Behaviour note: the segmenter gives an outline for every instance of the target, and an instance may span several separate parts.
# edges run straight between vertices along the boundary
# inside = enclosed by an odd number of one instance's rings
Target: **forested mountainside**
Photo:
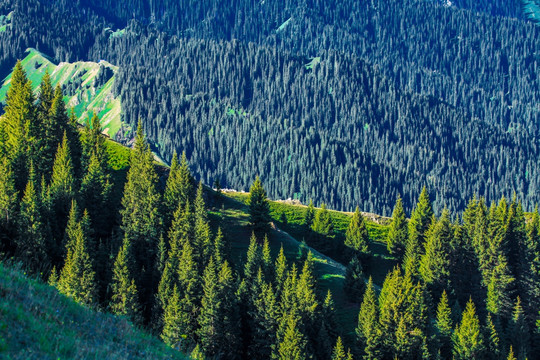
[[[487,204],[484,198],[471,198],[465,210],[453,219],[447,208],[437,217],[426,188],[422,189],[413,212],[406,212],[399,197],[390,220],[379,217],[367,220],[357,207],[353,215],[329,210],[324,204],[319,208],[268,201],[262,180],[254,175],[249,194],[235,193],[229,196],[196,183],[185,155],[174,155],[170,169],[156,163],[139,122],[132,150],[104,138],[99,116],[94,116],[82,129],[66,109],[61,85],[53,89],[50,75],[44,74],[37,97],[20,61],[12,73],[4,114],[0,118],[0,341],[0,357],[15,358],[47,357],[50,353],[79,358],[92,358],[104,353],[102,337],[125,346],[126,358],[173,357],[189,353],[193,359],[352,360],[357,359],[539,359],[540,350],[540,213],[526,213],[517,197]],[[87,331],[104,320],[123,324],[119,334]],[[162,350],[155,339],[133,330],[132,323],[159,337],[176,352]],[[66,300],[65,296],[88,308],[109,311],[125,319],[98,316]],[[27,285],[10,265],[15,263],[36,280]],[[46,279],[63,297],[41,284]],[[37,344],[32,342],[34,329],[41,330]],[[48,299],[58,299],[54,311]],[[124,340],[127,335],[134,336],[142,341]],[[42,296],[40,308],[35,302]]]
[[[540,59],[540,28],[524,18],[520,1],[453,2],[376,0],[366,3],[354,1],[326,2],[321,1],[145,2],[11,0],[0,5],[0,14],[11,14],[11,22],[0,35],[1,68],[6,74],[27,47],[34,47],[60,61],[105,60],[119,67],[114,91],[126,105],[123,119],[133,127],[140,117],[153,149],[163,158],[169,160],[174,150],[185,151],[194,167],[195,176],[210,184],[217,178],[224,187],[247,189],[249,175],[256,172],[265,180],[270,197],[323,201],[336,208],[350,210],[359,204],[363,210],[389,214],[397,195],[401,194],[406,208],[411,209],[417,192],[426,184],[431,190],[435,208],[439,211],[446,205],[452,211],[465,209],[466,195],[474,193],[489,200],[515,192],[530,210],[538,200],[539,104],[538,63]]]

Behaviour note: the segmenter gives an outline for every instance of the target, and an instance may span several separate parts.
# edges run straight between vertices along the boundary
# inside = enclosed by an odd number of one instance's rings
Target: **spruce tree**
[[[409,237],[406,245],[404,261],[404,268],[406,272],[409,272],[413,275],[417,275],[419,265],[420,257],[424,252],[424,246],[427,232],[432,220],[433,212],[427,189],[424,187],[421,193],[417,204],[411,216],[408,226],[408,233]]]
[[[256,238],[255,233],[252,233],[247,253],[247,259],[244,265],[244,277],[248,283],[253,282],[256,277],[258,270],[263,266],[262,259],[261,249],[257,242]]]
[[[381,335],[378,322],[378,308],[377,299],[374,288],[372,279],[370,276],[366,290],[364,294],[358,318],[358,325],[356,329],[356,332],[361,348],[363,348],[365,353],[366,359],[376,359],[379,355],[379,344]]]
[[[162,321],[164,325],[161,335],[162,340],[168,345],[176,349],[182,349],[182,342],[187,336],[180,331],[181,327],[181,316],[180,295],[177,286],[175,285],[172,291],[171,296],[167,301],[165,307]]]
[[[405,212],[404,212],[402,200],[400,196],[398,196],[393,212],[392,217],[392,221],[390,225],[389,230],[387,237],[387,247],[388,251],[392,254],[402,256],[408,240],[408,228],[406,216]]]
[[[313,202],[310,198],[310,201],[306,209],[306,211],[304,217],[303,224],[305,227],[307,232],[311,231],[311,227],[312,227],[315,215],[315,211]]]
[[[307,344],[305,337],[298,328],[299,317],[294,313],[292,313],[288,315],[284,321],[285,327],[284,336],[278,347],[278,359],[283,360],[302,360],[307,358],[306,346]]]
[[[199,323],[199,330],[197,331],[199,338],[199,343],[204,354],[209,357],[215,356],[220,349],[220,338],[223,334],[220,333],[222,328],[220,311],[222,311],[217,272],[212,258],[210,261],[204,272],[203,279],[203,296],[201,306],[201,311],[198,319]]]
[[[437,340],[438,340],[439,352],[444,358],[451,358],[452,344],[451,340],[452,338],[453,328],[452,313],[449,305],[447,296],[446,291],[443,291],[442,295],[437,308],[436,318]]]
[[[520,297],[518,296],[515,304],[513,313],[510,322],[508,326],[508,339],[511,344],[515,350],[518,359],[526,359],[530,353],[530,332],[521,303]]]
[[[462,359],[473,359],[481,357],[485,349],[479,321],[476,312],[474,304],[470,299],[463,313],[461,322],[457,325],[452,337],[454,358],[457,360]]]
[[[176,150],[173,155],[170,169],[166,184],[164,195],[165,217],[164,221],[165,227],[169,227],[172,220],[172,215],[179,206],[184,207],[188,201],[192,203],[193,197],[193,180],[189,168],[185,152],[182,153],[181,161],[179,165]]]
[[[31,83],[28,79],[20,61],[18,61],[13,71],[9,88],[6,94],[6,104],[4,108],[5,112],[0,123],[5,141],[3,145],[5,153],[9,160],[10,166],[13,172],[15,189],[18,191],[23,191],[27,182],[28,171],[27,160],[29,153],[34,161],[31,149],[34,134],[36,126],[34,100]]]
[[[41,206],[39,196],[36,191],[33,176],[30,175],[30,179],[26,187],[20,206],[20,213],[18,219],[18,235],[16,243],[16,253],[30,271],[37,273],[46,269],[49,264],[49,259],[47,255],[46,248],[45,228],[41,211]],[[33,171],[33,166],[31,163],[30,168],[30,174],[32,175]]]
[[[450,262],[449,255],[451,252],[451,244],[454,233],[450,221],[450,216],[449,211],[445,208],[439,221],[433,224],[428,234],[427,241],[425,245],[425,254],[420,257],[420,262],[419,273],[424,282],[434,291],[439,292],[442,290],[449,289],[450,285],[449,281],[450,279]]]
[[[332,360],[345,360],[347,359],[347,355],[345,352],[341,338],[342,337],[338,337],[332,355]]]
[[[112,215],[107,206],[110,201],[113,184],[111,182],[110,176],[107,171],[100,162],[96,150],[91,155],[86,172],[82,180],[81,187],[79,194],[83,205],[88,211],[91,220],[99,236],[105,236],[109,233],[112,222],[110,219]]]
[[[137,324],[141,322],[140,312],[137,287],[134,278],[132,270],[133,258],[130,240],[126,236],[119,251],[114,264],[111,284],[112,290],[112,297],[109,306],[111,310],[114,314],[127,316],[133,322]]]
[[[265,235],[262,248],[261,254],[262,268],[265,281],[271,281],[274,277],[274,266],[270,248],[269,240],[267,235]]]
[[[269,228],[270,216],[270,210],[266,192],[263,187],[262,183],[258,175],[255,180],[250,189],[248,200],[250,216],[250,223],[256,233],[263,233],[267,232]]]
[[[275,280],[277,296],[281,293],[287,276],[287,260],[284,254],[284,250],[282,245],[279,253],[277,258],[275,262]]]
[[[353,256],[346,269],[345,280],[343,287],[346,294],[351,302],[359,302],[365,288],[364,275],[362,266],[360,260],[355,256]]]
[[[490,313],[488,313],[486,323],[485,335],[486,343],[486,349],[489,353],[493,359],[501,359],[501,339],[499,334],[500,332],[494,321],[493,321]]]
[[[66,246],[67,252],[65,263],[60,275],[57,286],[59,291],[72,298],[76,301],[85,304],[93,304],[97,302],[97,295],[96,276],[90,255],[88,246],[89,242],[88,235],[84,230],[81,222],[77,222],[74,229],[70,229],[69,233],[65,231],[68,238]]]
[[[324,252],[329,250],[331,246],[330,245],[329,240],[334,238],[334,229],[332,220],[328,211],[325,204],[323,203],[320,210],[316,214],[312,226],[313,236],[315,240],[315,245],[319,250]]]
[[[139,122],[134,148],[131,153],[130,162],[130,167],[127,177],[122,200],[121,221],[121,228],[127,241],[131,244],[134,262],[134,278],[141,292],[140,296],[143,304],[147,309],[151,308],[153,288],[158,281],[154,277],[154,263],[156,258],[157,246],[160,237],[162,222],[159,211],[161,198],[157,187],[158,177],[154,167],[153,155],[144,137],[141,123]]]
[[[38,131],[39,135],[34,144],[34,150],[37,172],[49,180],[51,173],[54,157],[54,152],[61,138],[57,137],[53,139],[49,136],[51,133],[49,117],[49,114],[54,95],[54,91],[51,82],[50,76],[47,70],[42,78],[38,98],[38,103],[36,109],[36,114],[37,122],[39,127]]]
[[[213,254],[214,250],[207,213],[203,196],[203,186],[201,181],[198,187],[194,204],[194,244],[199,254],[201,254],[201,265],[208,263],[209,259]]]
[[[254,325],[251,344],[248,350],[248,355],[253,359],[270,359],[272,355],[272,350],[276,343],[276,338],[278,310],[278,306],[277,299],[272,287],[269,283],[263,283],[260,292],[254,295],[253,308],[250,314]]]
[[[509,351],[508,355],[507,360],[517,360],[516,356],[514,354],[513,348],[511,345]]]
[[[14,252],[14,245],[13,240],[15,236],[15,232],[17,217],[17,195],[14,184],[13,174],[6,158],[1,158],[0,161],[0,252],[6,253],[8,254]]]
[[[351,219],[346,232],[345,241],[345,245],[352,250],[352,253],[357,256],[360,256],[364,257],[369,254],[368,246],[370,241],[364,218],[360,212],[357,206],[356,209]]]

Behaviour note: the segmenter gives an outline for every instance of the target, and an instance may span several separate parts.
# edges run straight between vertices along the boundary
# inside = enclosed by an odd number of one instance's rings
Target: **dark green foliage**
[[[404,263],[404,267],[405,271],[413,275],[417,275],[419,266],[420,258],[424,253],[424,246],[428,229],[433,219],[433,212],[427,189],[424,187],[421,193],[417,204],[411,216],[408,227],[408,233],[409,237],[407,242]]]
[[[461,322],[457,325],[452,338],[454,359],[472,359],[481,357],[485,349],[484,342],[481,332],[479,320],[476,314],[476,310],[473,302],[469,301],[467,304],[462,316]]]
[[[172,220],[172,215],[179,206],[184,207],[187,202],[192,202],[193,198],[193,180],[189,168],[185,152],[182,153],[180,164],[179,165],[176,152],[174,152],[164,194],[164,211],[165,217],[164,224],[166,228],[169,227]]]
[[[497,324],[497,321],[493,321],[491,314],[488,313],[488,315],[486,323],[486,327],[484,333],[484,337],[486,340],[486,349],[491,355],[493,359],[502,359],[501,355],[502,353],[501,349],[502,347],[500,335],[500,328]]]
[[[368,232],[366,227],[364,218],[360,212],[357,206],[346,232],[345,242],[345,246],[349,247],[354,255],[364,257],[369,254],[368,246],[370,241]]]
[[[253,184],[250,189],[250,192],[248,201],[250,213],[250,222],[255,232],[259,233],[263,233],[268,231],[268,224],[270,220],[269,211],[269,206],[266,194],[266,192],[263,187],[260,178],[257,176]]]
[[[31,83],[28,79],[20,61],[18,61],[14,69],[11,80],[11,85],[6,95],[6,105],[4,109],[5,112],[0,123],[5,141],[2,146],[4,152],[7,156],[14,176],[15,188],[19,191],[24,190],[27,180],[28,173],[27,160],[28,154],[32,154],[31,147],[32,137],[36,136],[36,124],[34,102],[34,98],[31,87]]]
[[[378,357],[380,353],[381,338],[382,334],[379,325],[379,310],[376,296],[373,285],[373,281],[370,277],[361,305],[358,320],[358,325],[356,332],[361,347],[365,353],[365,359],[374,359]]]
[[[116,314],[125,316],[135,323],[140,323],[141,320],[137,286],[136,286],[133,274],[133,264],[132,245],[126,236],[119,251],[114,264],[111,287],[112,287],[112,296],[109,305],[112,312]]]
[[[70,229],[69,234],[66,230],[67,241],[66,245],[67,251],[65,263],[57,283],[59,291],[81,303],[86,304],[93,304],[97,302],[97,295],[96,276],[90,253],[88,234],[84,224],[88,220],[83,218],[77,222],[74,229]],[[70,218],[76,216],[75,203],[73,203]],[[89,214],[85,213],[85,217],[87,218]]]
[[[144,137],[141,126],[139,126],[134,146],[130,160],[130,169],[128,173],[122,200],[121,221],[121,227],[125,238],[131,245],[133,257],[133,278],[141,292],[141,300],[147,309],[151,308],[153,284],[157,284],[157,279],[154,279],[154,263],[156,258],[157,246],[162,229],[162,221],[159,211],[161,196],[157,188],[158,177],[154,168],[153,156]]]
[[[427,237],[425,247],[425,254],[421,256],[420,260],[419,273],[421,278],[428,286],[438,294],[441,290],[450,289],[450,262],[451,244],[454,234],[450,220],[450,215],[448,210],[444,210],[440,220],[432,224]]]
[[[364,275],[363,269],[360,260],[354,255],[347,267],[345,277],[344,290],[348,297],[351,302],[360,302],[360,300],[365,288]]]
[[[313,201],[310,199],[308,206],[305,212],[304,219],[303,223],[307,230],[311,230],[315,216],[315,211]]]
[[[7,159],[5,157],[0,159],[0,252],[13,252],[14,248],[13,240],[17,219],[16,215],[17,196],[14,185],[14,181],[13,174],[9,166]]]
[[[443,292],[437,307],[436,320],[436,325],[438,345],[438,353],[444,358],[451,358],[452,348],[453,323],[452,318],[452,312],[449,306],[448,298],[445,290]]]
[[[18,219],[18,236],[16,242],[16,254],[31,271],[38,273],[47,269],[49,265],[49,259],[46,252],[45,226],[41,212],[41,206],[39,196],[36,191],[34,181],[31,176],[26,188],[20,206],[20,213]],[[33,174],[33,168],[31,164],[30,173]]]
[[[509,342],[515,351],[517,359],[525,359],[534,354],[529,354],[530,344],[530,331],[521,303],[520,297],[518,296],[515,304],[514,309],[508,328],[508,336]]]
[[[406,215],[403,208],[403,203],[401,197],[399,196],[396,201],[393,212],[392,217],[392,221],[390,225],[390,229],[388,233],[387,242],[387,247],[388,251],[392,254],[402,255],[405,249],[408,239],[408,227],[407,222]]]

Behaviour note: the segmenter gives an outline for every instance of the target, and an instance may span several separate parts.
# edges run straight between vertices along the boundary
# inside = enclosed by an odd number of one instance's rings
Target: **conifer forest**
[[[108,314],[141,332],[164,348],[127,348],[125,325],[111,328],[111,339],[125,345],[124,358],[332,360],[454,359],[507,360],[540,359],[540,26],[540,0],[341,0],[230,0],[0,0],[0,359],[96,358],[107,351],[100,342],[82,350],[83,332],[71,333],[68,347],[59,340],[64,325],[46,307],[26,318],[16,307],[30,300],[11,296],[17,282],[5,279],[8,268],[20,271],[32,286],[45,286],[77,308]]]

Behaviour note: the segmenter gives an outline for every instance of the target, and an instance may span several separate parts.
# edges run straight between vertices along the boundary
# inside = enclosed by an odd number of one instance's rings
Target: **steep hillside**
[[[22,63],[28,77],[32,82],[35,94],[39,91],[39,85],[44,74],[47,70],[51,76],[52,86],[61,85],[64,92],[67,105],[72,108],[81,123],[87,120],[93,111],[102,119],[103,132],[114,139],[121,126],[121,103],[120,98],[115,96],[113,90],[114,78],[119,68],[105,61],[93,62],[80,62],[70,63],[62,62],[56,65],[45,55],[34,49],[28,49]],[[5,96],[11,80],[11,73],[4,80],[0,89],[0,103],[5,103]]]
[[[166,346],[156,338],[135,327],[125,319],[85,307],[60,294],[53,287],[28,277],[22,271],[0,262],[0,358],[7,359],[158,359],[184,359],[180,353]]]

